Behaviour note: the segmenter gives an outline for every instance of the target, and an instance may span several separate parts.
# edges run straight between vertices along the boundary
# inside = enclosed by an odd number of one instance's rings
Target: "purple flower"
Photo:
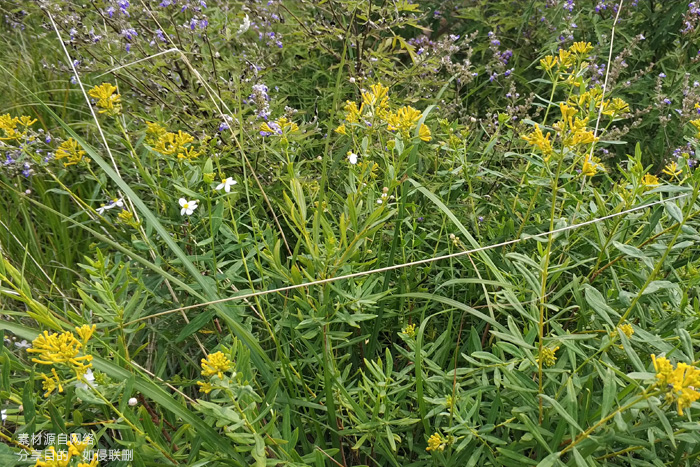
[[[661,72],[658,76],[661,78],[665,78],[666,76],[666,74],[662,72],[662,74]]]
[[[669,105],[673,102],[668,98],[664,98],[663,101],[665,104]]]
[[[131,41],[134,38],[138,36],[138,34],[135,29],[131,28],[127,28],[129,29],[124,29],[121,31],[121,35],[125,37],[127,41]]]

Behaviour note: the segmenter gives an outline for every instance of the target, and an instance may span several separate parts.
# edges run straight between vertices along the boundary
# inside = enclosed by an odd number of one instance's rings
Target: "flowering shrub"
[[[698,148],[700,144],[699,5],[677,2],[537,0],[533,1],[322,2],[161,0],[79,2],[10,0],[1,5],[6,46],[0,52],[0,303],[3,309],[0,384],[0,464],[49,466],[148,465],[446,465],[696,465],[698,437],[693,420],[700,415],[698,352]]]

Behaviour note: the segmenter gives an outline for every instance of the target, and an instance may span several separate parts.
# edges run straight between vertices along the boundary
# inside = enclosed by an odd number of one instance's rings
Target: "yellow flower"
[[[562,114],[562,119],[567,123],[569,128],[573,127],[573,118],[578,112],[578,110],[563,103],[560,103],[559,107]]]
[[[370,91],[362,91],[362,97],[363,105],[365,105],[373,107],[377,113],[388,108],[388,94],[389,88],[384,86],[380,83],[378,83],[370,86]]]
[[[90,444],[88,440],[82,441],[75,439],[68,441],[67,445],[69,454],[72,456],[79,456],[88,448]]]
[[[200,386],[199,391],[208,394],[214,389],[210,382],[206,382],[198,381],[196,384]]]
[[[558,58],[551,55],[549,55],[539,61],[542,67],[546,72],[550,72],[553,68],[558,62]]]
[[[358,109],[357,104],[351,101],[346,101],[346,105],[343,107],[346,112],[346,121],[349,123],[359,123],[359,118],[363,110],[364,104]]]
[[[223,373],[231,369],[232,367],[232,362],[220,351],[209,355],[206,359],[201,359],[202,375],[207,377],[209,376],[218,375],[219,378],[223,378]]]
[[[26,129],[37,121],[36,119],[32,120],[30,116],[12,117],[8,114],[0,116],[0,129],[2,129],[4,133],[4,137],[0,137],[0,140],[17,140],[27,134]],[[17,125],[21,125],[25,127],[25,131],[17,131]]]
[[[49,334],[47,330],[36,338],[32,343],[32,347],[26,351],[33,353],[38,353],[40,358],[32,358],[33,362],[47,365],[60,364],[69,364],[78,367],[86,366],[81,362],[92,360],[92,355],[78,356],[79,351],[83,344],[75,338],[72,332],[66,332],[59,334]]]
[[[194,136],[180,130],[177,134],[170,132],[166,132],[160,135],[154,149],[164,155],[176,155],[181,160],[186,159],[190,160],[195,158],[201,154],[192,150],[194,149],[187,150],[186,145],[194,141]]]
[[[89,463],[82,462],[78,463],[77,467],[98,467],[98,454],[94,452],[93,456],[92,461]]]
[[[75,328],[77,333],[80,337],[84,346],[87,342],[91,337],[96,329],[96,325],[91,325],[93,326],[85,325]]]
[[[167,130],[158,123],[146,122],[147,129],[146,132],[146,140],[148,144],[155,145],[161,137],[167,133]]]
[[[447,440],[443,436],[436,431],[428,440],[428,446],[426,447],[426,451],[444,451],[447,444]]]
[[[632,338],[630,337],[634,334],[634,330],[632,326],[628,323],[627,323],[620,326],[619,327],[620,330],[625,334],[627,338]]]
[[[694,119],[696,120],[691,120],[690,122],[698,131],[696,137],[700,137],[700,119]]]
[[[342,124],[336,128],[335,131],[336,132],[343,135],[347,135],[346,128],[345,124]]]
[[[42,388],[46,391],[43,396],[48,397],[54,390],[58,389],[58,393],[63,392],[62,384],[58,375],[56,372],[55,367],[51,369],[52,374],[51,378],[42,373],[41,375],[44,380],[42,383]]]
[[[194,150],[194,148],[190,147],[188,148],[184,148],[182,153],[181,151],[177,156],[179,160],[186,160],[191,161],[200,156],[201,152]]]
[[[553,366],[556,362],[557,358],[555,355],[556,351],[560,348],[557,346],[553,348],[543,348],[541,354],[535,359],[539,364],[540,358],[544,365],[549,367]]]
[[[592,143],[598,139],[594,135],[593,131],[587,131],[579,130],[574,133],[571,141],[573,145],[584,144],[588,144]]]
[[[674,368],[668,359],[663,357],[657,358],[652,354],[652,360],[656,373],[657,383],[660,389],[668,391],[671,398],[675,398],[677,402],[677,406],[679,415],[683,416],[683,409],[687,408],[694,402],[700,399],[700,394],[697,389],[700,388],[700,370],[693,366],[680,362]]]
[[[397,130],[404,132],[408,131],[415,126],[421,116],[421,112],[410,106],[404,106],[396,111],[395,113],[392,113],[387,116],[388,130],[392,131]]]
[[[569,51],[579,55],[585,55],[592,51],[593,47],[590,42],[575,42],[571,47],[570,45]]]
[[[291,132],[298,130],[298,125],[290,121],[285,117],[280,117],[275,121],[270,123],[266,122],[262,123],[260,127],[260,131],[263,132],[268,133],[268,135],[285,135]]]
[[[676,161],[672,161],[667,164],[663,170],[663,172],[673,178],[677,178],[682,172]]]
[[[561,68],[568,68],[573,65],[572,54],[568,51],[564,49],[559,49],[559,54],[558,60]]]
[[[63,142],[58,148],[55,154],[55,158],[58,160],[67,159],[67,162],[63,162],[65,167],[77,164],[82,160],[86,152],[80,149],[78,143],[74,139],[70,138]],[[90,160],[85,157],[86,162]]]
[[[629,112],[629,104],[623,100],[618,98],[613,98],[612,101],[607,101],[603,102],[603,109],[602,113],[605,115],[611,116],[613,117],[617,115]]]
[[[591,177],[597,174],[597,164],[594,163],[589,160],[591,159],[586,158],[583,165],[581,172],[582,175]]]
[[[409,337],[414,337],[416,333],[416,325],[414,324],[408,324],[402,331],[402,333]]]
[[[531,145],[536,147],[540,149],[544,156],[545,161],[547,161],[551,155],[553,151],[550,139],[551,133],[547,133],[546,138],[543,134],[539,126],[540,125],[536,125],[533,131],[530,135],[526,136],[521,136],[521,138],[528,142]]]
[[[72,455],[63,451],[56,451],[55,446],[50,446],[44,451],[49,451],[52,453],[50,455],[45,452],[43,458],[44,459],[37,459],[34,467],[67,467],[70,463]]]
[[[642,179],[642,184],[646,187],[652,187],[657,186],[659,185],[659,181],[657,176],[649,174],[645,174],[643,178]]]
[[[91,89],[88,93],[91,97],[97,99],[96,106],[101,109],[99,113],[106,113],[113,116],[119,114],[121,110],[120,95],[115,93],[117,88],[109,83],[102,83],[102,84]]]
[[[423,141],[429,142],[432,138],[430,129],[425,125],[423,123],[419,129],[419,138]]]

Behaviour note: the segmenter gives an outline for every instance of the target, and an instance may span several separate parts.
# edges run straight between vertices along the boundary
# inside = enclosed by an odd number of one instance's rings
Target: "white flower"
[[[376,203],[381,205],[383,203],[382,199],[377,199]]]
[[[116,198],[112,200],[106,205],[102,205],[98,208],[96,210],[99,215],[101,215],[107,210],[111,209],[115,207],[123,207],[124,205],[123,200],[122,198],[116,199]]]
[[[4,409],[0,411],[0,417],[1,421],[5,421],[7,417],[7,411]]]
[[[251,24],[250,20],[248,15],[246,14],[243,20],[243,22],[239,28],[237,32],[238,36],[244,33],[250,28]]]
[[[349,163],[353,165],[357,164],[358,160],[358,158],[357,154],[350,152],[348,152],[348,159]]]
[[[216,186],[215,190],[217,191],[222,189],[223,188],[228,194],[230,191],[232,186],[237,184],[237,181],[233,180],[232,176],[227,178],[221,181],[221,183]]]
[[[138,401],[135,397],[131,397],[128,401],[128,405],[133,407],[137,405]]]
[[[86,373],[83,377],[84,380],[94,386],[94,384],[95,378],[91,369],[88,369]],[[75,387],[79,387],[87,390],[87,389],[91,388],[85,383],[81,382],[77,382]]]
[[[198,206],[198,201],[197,200],[193,200],[189,201],[184,198],[180,198],[179,203],[182,209],[181,210],[181,215],[191,215]]]
[[[20,341],[22,342],[14,342],[15,347],[19,348],[20,349],[27,349],[31,347],[31,343],[30,343],[25,340]]]
[[[110,205],[104,205],[104,204],[97,208],[96,211],[99,215],[101,215],[107,210],[112,208],[113,207],[110,203]]]

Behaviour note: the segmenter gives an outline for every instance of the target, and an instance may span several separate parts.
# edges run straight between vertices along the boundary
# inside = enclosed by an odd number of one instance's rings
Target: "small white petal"
[[[216,191],[220,190],[225,187],[224,183],[220,183],[222,184],[217,185],[215,188]]]
[[[7,417],[7,413],[5,409],[4,409],[0,411],[0,417],[2,421],[5,421]]]
[[[179,204],[180,206],[184,206],[187,202],[188,201],[184,198],[180,198],[179,200]]]
[[[27,349],[31,347],[31,343],[29,343],[25,340],[20,341],[22,342],[15,342],[14,344],[17,348],[22,349]]]
[[[182,208],[180,212],[181,212],[181,216],[185,215],[185,214],[187,210],[186,208]]]

